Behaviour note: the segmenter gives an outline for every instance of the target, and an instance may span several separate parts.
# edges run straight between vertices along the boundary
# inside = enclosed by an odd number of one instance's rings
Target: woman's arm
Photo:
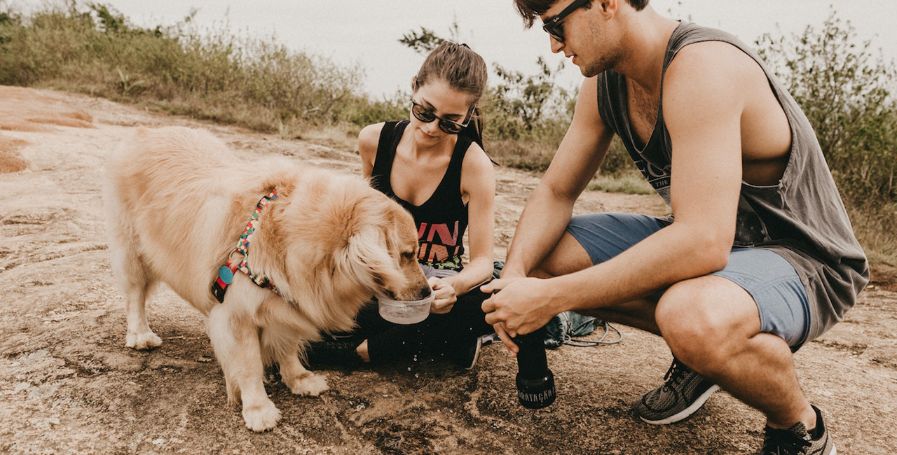
[[[384,123],[379,123],[366,126],[360,132],[358,136],[358,149],[362,164],[362,168],[363,176],[367,178],[371,178],[374,162],[375,162],[379,139]]]
[[[458,295],[462,295],[481,284],[492,276],[494,255],[495,170],[491,161],[479,145],[472,143],[462,164],[461,190],[462,197],[466,196],[468,201],[469,256],[470,260],[466,267],[457,275],[447,278]]]

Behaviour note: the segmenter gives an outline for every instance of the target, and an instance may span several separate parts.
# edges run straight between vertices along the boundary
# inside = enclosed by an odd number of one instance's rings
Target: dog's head
[[[282,252],[283,273],[272,271],[268,274],[278,287],[285,281],[289,289],[280,289],[288,298],[303,307],[303,312],[316,322],[317,327],[329,329],[350,329],[357,310],[374,295],[383,295],[398,300],[415,300],[427,297],[431,290],[417,262],[418,247],[417,230],[411,215],[398,204],[370,186],[363,178],[307,169],[288,196],[281,199],[282,209],[277,216],[277,226],[267,233],[273,237],[267,243]]]
[[[344,254],[337,261],[343,261],[344,268],[353,270],[352,274],[364,280],[368,280],[368,287],[376,294],[381,294],[395,300],[418,300],[426,297],[432,292],[417,262],[418,250],[419,246],[416,226],[411,215],[398,204],[375,190],[362,199],[364,207],[359,207],[355,212],[355,229],[348,235]]]

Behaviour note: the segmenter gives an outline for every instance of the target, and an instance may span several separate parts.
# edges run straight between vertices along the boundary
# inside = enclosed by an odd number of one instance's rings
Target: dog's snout
[[[432,292],[431,288],[427,285],[418,289],[418,291],[416,297],[417,300],[420,300],[428,298]]]

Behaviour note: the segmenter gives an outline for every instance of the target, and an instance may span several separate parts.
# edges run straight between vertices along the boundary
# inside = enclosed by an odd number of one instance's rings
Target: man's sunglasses
[[[542,28],[547,33],[559,43],[564,43],[564,35],[563,20],[569,15],[579,8],[585,7],[591,4],[592,0],[574,0],[573,2],[556,15],[544,21]]]
[[[470,123],[474,107],[471,107],[463,123],[460,123],[437,116],[433,110],[428,108],[423,105],[416,102],[412,99],[411,101],[412,105],[411,111],[416,119],[424,123],[429,123],[439,119],[438,126],[443,132],[449,134],[458,134]]]

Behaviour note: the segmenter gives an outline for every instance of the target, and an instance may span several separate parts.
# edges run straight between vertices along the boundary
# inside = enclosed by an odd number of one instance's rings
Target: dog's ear
[[[390,253],[387,237],[378,224],[372,224],[362,228],[350,236],[342,254],[337,255],[337,268],[348,272],[367,288],[375,291],[382,290],[399,289],[403,287],[405,278],[399,267],[397,260]]]

